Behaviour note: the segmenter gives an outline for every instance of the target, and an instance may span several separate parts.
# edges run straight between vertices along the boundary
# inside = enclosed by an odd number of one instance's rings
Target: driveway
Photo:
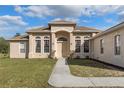
[[[82,77],[73,76],[70,72],[70,70],[67,62],[65,58],[59,58],[56,64],[50,77],[48,81],[49,84],[54,87],[124,87],[124,77],[84,77],[86,78]]]

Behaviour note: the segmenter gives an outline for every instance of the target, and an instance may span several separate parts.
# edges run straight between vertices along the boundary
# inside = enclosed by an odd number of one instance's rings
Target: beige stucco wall
[[[92,33],[84,33],[80,34],[82,33],[75,34],[70,32],[62,31],[61,30],[55,33],[53,34],[55,34],[55,38],[53,38],[54,42],[54,49],[53,50],[57,51],[55,53],[55,57],[59,57],[57,56],[61,54],[58,53],[61,52],[61,49],[57,48],[59,47],[57,41],[58,38],[63,37],[67,38],[68,39],[67,46],[67,51],[66,49],[64,50],[69,52],[67,53],[70,54],[73,50],[74,53],[73,58],[76,58],[78,56],[81,58],[85,58],[85,57],[90,55],[90,52],[88,53],[84,53],[84,45],[83,47],[84,41],[84,36],[88,35],[91,36],[92,36]],[[75,53],[75,38],[76,36],[80,36],[81,40],[81,52],[79,53]],[[60,44],[59,44],[60,46],[62,45]],[[88,50],[90,51],[90,49]]]
[[[21,41],[14,41],[10,42],[10,58],[27,58],[28,56],[28,41],[22,41],[26,43],[26,53],[20,53],[20,42],[23,42]]]
[[[52,43],[51,48],[52,51],[51,51],[53,54],[52,58],[53,56],[53,58],[57,58],[59,53],[60,52],[62,51],[58,49],[58,46],[57,39],[61,37],[64,37],[68,39],[68,44],[67,42],[68,46],[67,44],[68,50],[67,49],[69,55],[70,49],[70,34],[73,30],[74,32],[74,26],[72,25],[51,25],[51,37],[52,35],[51,40],[52,41],[51,45]]]
[[[58,47],[58,44],[57,39],[61,37],[64,37],[68,39],[67,44],[67,49],[65,49],[65,52],[67,52],[68,57],[71,51],[75,51],[75,38],[76,36],[80,36],[81,38],[81,52],[79,53],[74,53],[73,57],[75,58],[75,57],[79,56],[81,58],[86,58],[84,57],[90,54],[88,53],[84,53],[83,50],[84,52],[83,46],[84,40],[84,36],[88,34],[76,34],[60,31],[60,32],[58,31],[57,33],[45,34],[30,34],[29,36],[29,40],[27,43],[27,47],[26,48],[27,52],[25,53],[20,53],[19,44],[22,41],[10,42],[10,58],[27,58],[25,57],[30,58],[47,58],[51,56],[52,52],[52,51],[56,51],[55,52],[53,56],[54,59],[56,57],[57,58],[59,53],[61,52],[62,54],[62,49],[61,51]],[[45,36],[49,36],[50,38],[50,52],[48,53],[44,53],[44,38]],[[41,38],[41,53],[36,53],[35,50],[36,45],[35,44],[35,38],[36,36],[40,36]],[[29,45],[28,44],[29,41]]]
[[[60,31],[64,31],[71,32],[75,29],[74,28],[72,25],[67,26],[65,25],[61,26],[63,25],[59,26],[55,25],[56,26],[52,25],[51,28],[51,34],[45,34],[41,33],[43,34],[40,33],[38,34],[41,38],[41,53],[35,53],[35,36],[36,38],[37,34],[31,34],[29,36],[29,58],[49,58],[47,57],[52,56],[54,58],[58,55],[56,54],[60,51],[57,51],[57,38],[61,37],[62,36],[66,36],[64,33],[64,35],[61,33],[57,35],[56,33]],[[43,40],[44,42],[44,36],[47,36],[45,35],[50,36],[51,40],[50,38],[51,42],[50,40],[51,44],[50,42],[50,53],[44,53],[44,49],[43,44],[44,46],[43,42],[44,44]]]
[[[44,58],[53,57],[53,58],[57,57],[57,56],[61,51],[62,53],[62,51],[58,49],[57,40],[58,38],[63,37],[67,38],[68,39],[67,44],[67,49],[64,50],[66,51],[69,56],[70,52],[74,51],[74,53],[73,57],[75,57],[79,56],[81,58],[86,58],[84,57],[89,56],[89,53],[84,53],[84,49],[83,45],[84,41],[84,36],[87,35],[93,36],[96,34],[90,33],[73,33],[74,29],[74,26],[72,25],[52,25],[51,28],[51,33],[29,33],[29,40],[27,44],[27,50],[26,54],[20,54],[19,51],[19,42],[21,41],[15,42],[10,42],[10,57],[13,58],[27,58],[25,57],[32,58]],[[49,36],[50,38],[50,52],[48,53],[44,53],[44,38],[45,36]],[[81,38],[81,52],[79,53],[75,53],[75,38],[76,36],[80,36]],[[35,50],[36,46],[35,41],[36,36],[39,36],[41,39],[41,53],[36,53]],[[14,52],[12,51],[17,50]]]
[[[91,57],[98,60],[106,62],[112,64],[117,65],[123,67],[124,67],[124,27],[122,28],[117,30],[111,33],[106,34],[102,36],[98,37],[93,40],[92,39],[92,44],[91,48],[92,46],[91,50],[92,49],[91,53]],[[120,35],[121,41],[121,55],[115,55],[114,52],[114,36],[116,35]],[[104,39],[104,54],[100,54],[100,39]]]

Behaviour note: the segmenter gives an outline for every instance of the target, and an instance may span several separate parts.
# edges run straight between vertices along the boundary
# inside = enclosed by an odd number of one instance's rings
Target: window
[[[80,36],[76,36],[75,40],[76,38],[76,40],[80,40]]]
[[[75,40],[76,46],[76,48],[75,52],[77,53],[81,52],[80,51],[81,40]]]
[[[35,49],[36,53],[41,53],[41,41],[40,37],[36,37],[35,44],[36,42],[36,51]]]
[[[63,37],[60,37],[60,39],[59,37],[57,41],[67,41],[67,39]]]
[[[115,46],[114,44],[115,48],[115,55],[120,55],[120,35],[116,35],[115,38]]]
[[[47,37],[44,37],[44,53],[49,53],[50,51],[50,40],[49,39],[51,38]]]
[[[89,40],[84,40],[84,52],[87,53],[89,52]]]
[[[104,40],[102,38],[100,41],[100,53],[103,54],[104,52],[104,46],[103,48]]]
[[[76,37],[75,40],[75,45],[76,43],[75,47],[75,51],[76,53],[80,53],[81,49],[81,42],[80,37]]]
[[[41,39],[38,35],[35,39],[40,40]]]
[[[20,42],[20,53],[25,53],[26,51],[26,43],[24,42]]]

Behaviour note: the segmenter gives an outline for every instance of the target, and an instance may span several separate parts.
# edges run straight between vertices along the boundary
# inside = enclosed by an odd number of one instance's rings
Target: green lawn
[[[47,82],[52,71],[54,65],[56,61],[52,59],[14,59],[4,58],[0,58],[0,87],[30,87],[34,88],[37,87],[35,88],[47,87],[51,87]]]
[[[117,77],[124,76],[124,69],[122,69],[115,67],[106,65],[102,63],[91,60],[85,59],[70,59],[72,60],[68,60],[68,63],[72,74],[76,76],[85,77]]]

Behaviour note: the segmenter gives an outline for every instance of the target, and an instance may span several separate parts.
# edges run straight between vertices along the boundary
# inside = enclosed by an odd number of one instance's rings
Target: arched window
[[[36,37],[34,38],[36,39],[42,39],[38,36]]]
[[[38,35],[35,39],[36,46],[35,51],[37,53],[41,53],[41,39]]]
[[[50,37],[49,36],[45,36],[44,39],[49,39]]]
[[[59,37],[57,41],[67,41],[67,39],[63,37],[60,37],[60,39]]]
[[[75,51],[76,53],[80,53],[81,49],[81,38],[78,36],[76,36],[75,39]]]
[[[80,41],[80,36],[76,36],[75,39],[78,40],[79,39]]]
[[[50,51],[50,37],[49,36],[45,36],[44,39],[44,53],[49,53]]]

